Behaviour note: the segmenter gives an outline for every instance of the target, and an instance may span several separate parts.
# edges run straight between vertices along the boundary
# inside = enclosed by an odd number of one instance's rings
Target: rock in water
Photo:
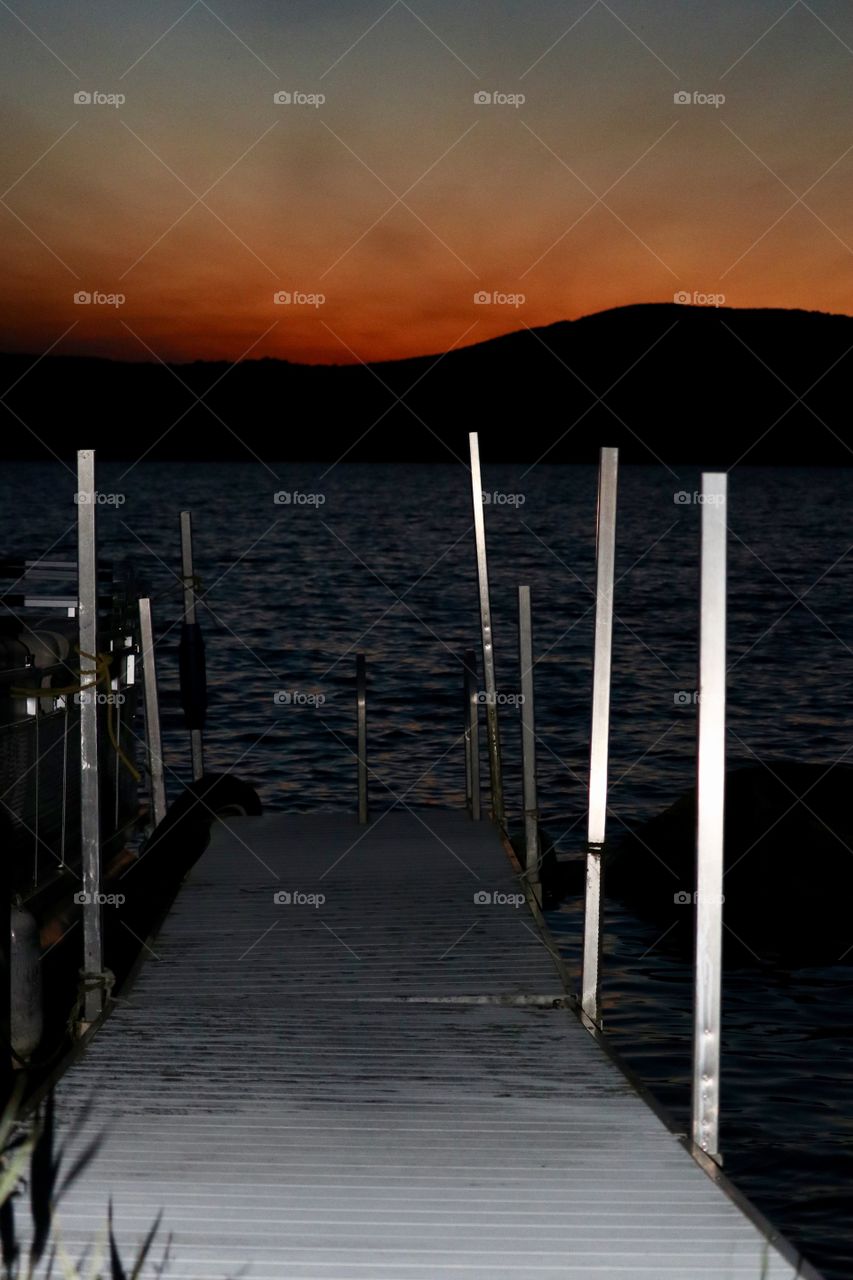
[[[853,964],[853,765],[815,765],[786,761],[729,771],[726,781],[724,911],[726,956],[755,957],[788,965],[843,962]],[[696,872],[696,789],[613,845],[606,855],[606,891],[638,914],[662,926],[680,922],[672,937],[681,947],[692,945]]]

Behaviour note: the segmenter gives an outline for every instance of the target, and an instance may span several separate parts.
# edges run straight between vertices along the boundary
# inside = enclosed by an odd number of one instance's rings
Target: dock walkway
[[[198,1280],[466,1280],[555,1277],[571,1280],[786,1280],[805,1274],[693,1160],[566,1006],[560,973],[525,901],[496,827],[455,812],[397,809],[361,828],[347,815],[275,815],[221,823],[183,889],[126,1002],[119,1006],[57,1089],[60,1137],[90,1097],[97,1102],[91,1126],[108,1125],[102,1149],[60,1206],[60,1235],[75,1257],[102,1228],[112,1196],[116,1236],[126,1260],[160,1210],[173,1247],[166,1276]]]

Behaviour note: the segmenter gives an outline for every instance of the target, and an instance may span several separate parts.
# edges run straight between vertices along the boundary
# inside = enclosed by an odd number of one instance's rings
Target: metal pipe
[[[63,755],[62,778],[60,842],[60,867],[64,870],[66,866],[67,807],[68,799],[69,767],[69,732],[70,698],[64,697],[63,726]]]
[[[364,652],[358,652],[356,656],[357,732],[358,794],[358,822],[363,825],[368,823],[368,786],[366,732],[366,661]]]
[[[192,526],[191,511],[182,511],[180,516],[182,571],[184,606],[184,623],[188,626],[194,627],[196,623],[196,595],[193,565]],[[190,733],[193,780],[197,781],[202,778],[204,771],[203,736],[201,728],[191,728]]]
[[[464,657],[465,744],[466,748],[466,796],[468,807],[472,820],[477,821],[481,820],[481,796],[479,746],[479,704],[477,696],[476,656],[473,650],[466,650]]]
[[[184,621],[191,625],[196,622],[196,601],[193,571],[192,524],[191,511],[181,511],[180,518],[183,592],[184,602]]]
[[[539,820],[537,799],[534,700],[534,672],[530,586],[518,586],[519,654],[521,706],[520,711],[524,825],[526,858],[525,863],[527,879],[540,907],[542,903],[540,871]]]
[[[601,944],[603,908],[603,856],[606,828],[613,601],[618,465],[618,449],[602,448],[600,452],[596,536],[596,590],[587,843],[587,853],[581,1001],[583,1010],[593,1022],[600,1024]]]
[[[34,772],[33,788],[34,792],[33,850],[33,883],[38,886],[39,880],[39,847],[40,843],[39,832],[40,800],[39,775],[40,771],[37,766]],[[41,709],[39,699],[34,699],[33,719],[35,742],[35,760],[41,762],[41,754],[39,724]]]
[[[38,925],[32,913],[14,902],[11,907],[9,972],[10,984],[10,1030],[11,1046],[17,1059],[24,1065],[37,1049],[42,1039],[44,1028],[44,1001],[42,952]]]
[[[123,740],[122,711],[123,697],[122,693],[123,685],[123,671],[124,655],[112,645],[113,661],[118,655],[118,666],[116,674],[111,683],[111,689],[116,695],[113,711],[115,716],[115,732],[116,740],[120,745]],[[113,830],[118,830],[120,822],[121,776],[120,768],[116,767],[114,771],[112,815]]]
[[[165,818],[167,805],[161,737],[159,702],[150,597],[139,598],[140,636],[142,655],[146,746],[153,818],[155,827]]]
[[[465,778],[465,790],[466,808],[470,817],[472,810],[473,776],[473,765],[471,755],[470,711],[470,673],[468,667],[470,653],[466,650],[463,668],[463,692],[464,726]]]
[[[90,1026],[102,1013],[105,980],[100,897],[100,807],[98,767],[97,668],[98,640],[95,456],[93,450],[79,450],[78,455],[78,480],[76,497],[78,508],[78,613],[81,687],[80,698],[81,770],[80,801],[81,853],[82,857],[84,984],[83,1023]]]
[[[0,1105],[5,1109],[13,1090],[14,1075],[12,1054],[11,997],[12,895],[9,859],[5,857],[0,874],[0,892],[2,896],[0,903],[0,978]]]
[[[721,1009],[722,903],[724,840],[726,684],[726,576],[727,476],[723,473],[707,473],[702,475],[699,685],[697,763],[697,817],[696,948],[692,1104],[692,1142],[718,1162]]]
[[[505,818],[493,640],[491,618],[479,446],[477,433],[472,431],[469,435],[473,505],[480,605],[487,734],[489,756],[492,816],[501,828],[505,827]]]

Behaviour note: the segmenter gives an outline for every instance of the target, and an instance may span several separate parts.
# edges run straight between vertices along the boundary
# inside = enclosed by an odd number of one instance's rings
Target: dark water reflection
[[[177,512],[184,506],[195,514],[197,564],[209,606],[204,615],[211,693],[207,754],[209,768],[232,769],[255,782],[268,809],[353,809],[355,802],[354,650],[363,648],[368,659],[371,789],[377,803],[462,804],[461,654],[477,644],[477,600],[467,473],[459,466],[338,466],[321,479],[322,468],[223,464],[141,464],[124,477],[120,466],[103,466],[98,486],[127,500],[100,510],[104,551],[132,557],[152,593],[165,701],[175,689],[179,607]],[[850,748],[851,648],[850,474],[838,472],[737,469],[730,484],[730,763],[794,758],[830,764]],[[759,966],[726,972],[722,1143],[728,1173],[833,1280],[853,1276],[853,1005],[850,967],[785,971]],[[673,498],[698,489],[696,469],[625,468],[620,482],[613,696],[611,831],[613,835],[667,806],[692,781],[696,707],[675,697],[696,687],[698,505]],[[500,689],[515,689],[515,587],[529,582],[534,604],[540,787],[544,817],[567,851],[582,848],[592,624],[595,470],[588,467],[486,467],[483,484],[500,498],[486,510]],[[691,991],[689,969],[651,930],[611,905],[605,943],[606,1023],[616,1045],[675,1115],[687,1122]],[[0,476],[0,522],[6,554],[37,555],[73,548],[73,477],[60,466],[17,464]],[[188,767],[178,713],[166,707],[166,734],[172,796]],[[518,725],[511,711],[503,719],[508,804],[519,810]],[[580,904],[567,903],[551,919],[570,963],[577,959]],[[273,503],[275,491],[321,494],[324,502]]]

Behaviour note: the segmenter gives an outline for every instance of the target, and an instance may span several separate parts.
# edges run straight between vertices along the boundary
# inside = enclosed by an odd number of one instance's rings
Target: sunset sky
[[[853,9],[848,0],[635,0],[462,4],[439,1],[270,0],[94,0],[0,0],[5,141],[0,169],[4,304],[0,350],[183,360],[266,356],[340,362],[427,353],[627,303],[721,294],[728,305],[853,311]],[[124,95],[123,103],[74,101],[80,94]],[[274,94],[324,95],[325,101],[275,102]],[[77,293],[125,299],[75,304]],[[503,95],[508,101],[476,102],[476,94]]]

